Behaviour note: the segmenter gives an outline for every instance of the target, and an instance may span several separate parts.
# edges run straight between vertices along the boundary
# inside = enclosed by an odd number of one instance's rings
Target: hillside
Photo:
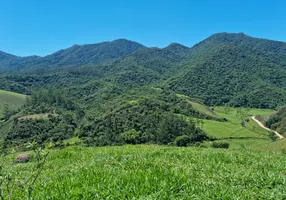
[[[286,43],[254,38],[241,34],[232,34],[223,33],[216,34],[196,45],[192,49],[192,57],[177,74],[167,82],[166,87],[179,93],[194,97],[200,99],[207,105],[222,105],[226,103],[230,105],[240,107],[274,108],[279,105],[283,105],[286,100],[285,84],[286,70]]]
[[[286,133],[286,107],[282,107],[276,112],[268,118],[265,124],[266,124],[266,126],[284,135],[285,137]]]
[[[25,104],[27,96],[25,95],[19,94],[17,93],[0,90],[0,142],[2,141],[3,137],[5,137],[11,128],[14,120],[10,119],[11,117],[19,112],[18,110]]]
[[[0,90],[0,118],[2,118],[4,113],[3,113],[6,108],[7,109],[8,109],[8,113],[9,112],[12,112],[18,109],[24,104],[26,100],[26,96],[21,94]],[[7,110],[6,111],[4,112],[7,112]]]

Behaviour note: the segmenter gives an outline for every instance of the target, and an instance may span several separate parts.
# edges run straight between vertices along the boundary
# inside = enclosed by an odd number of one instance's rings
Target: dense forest
[[[148,48],[138,43],[122,39],[114,41],[90,45],[76,45],[45,57],[17,57],[0,51],[0,89],[29,95],[28,100],[15,116],[5,118],[10,124],[5,137],[6,146],[13,144],[19,145],[32,140],[42,143],[50,141],[55,142],[76,136],[82,139],[86,145],[117,145],[127,143],[135,144],[140,143],[152,143],[167,144],[182,140],[184,144],[199,142],[210,138],[199,128],[201,119],[225,120],[197,112],[187,100],[179,96],[183,95],[193,100],[210,106],[223,105],[238,107],[275,108],[285,105],[286,99],[286,43],[254,38],[241,34],[220,33],[212,36],[190,48],[174,43],[164,48]],[[279,128],[284,133],[283,123],[279,124],[277,117],[273,116],[268,123],[269,127]]]

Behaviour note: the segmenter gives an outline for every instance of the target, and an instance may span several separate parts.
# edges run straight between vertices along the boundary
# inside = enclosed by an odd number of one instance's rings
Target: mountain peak
[[[217,33],[212,35],[208,38],[205,40],[208,40],[220,42],[236,42],[234,41],[238,42],[244,40],[249,39],[252,37],[245,35],[247,34],[241,33],[231,33],[223,32],[221,33]]]
[[[164,48],[162,49],[165,50],[166,50],[178,55],[183,55],[190,52],[190,48],[189,48],[178,43],[171,43],[171,44]]]
[[[139,43],[129,40],[120,38],[121,39],[117,39],[110,42],[110,44],[121,45],[128,45],[130,47],[134,47],[139,49],[143,48],[147,48],[145,46]]]
[[[166,47],[163,49],[191,49],[187,47],[178,43],[172,43],[170,44]]]
[[[118,38],[120,39],[116,39],[110,42],[134,42],[123,38]]]

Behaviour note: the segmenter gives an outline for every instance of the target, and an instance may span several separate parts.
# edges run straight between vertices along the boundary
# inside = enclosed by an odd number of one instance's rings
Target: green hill
[[[4,117],[3,116],[3,110],[5,105],[7,105],[9,109],[10,110],[14,110],[18,109],[25,103],[26,99],[26,95],[24,95],[12,92],[0,90],[0,118]]]
[[[191,57],[177,73],[177,75],[171,78],[167,83],[167,88],[171,89],[178,93],[200,99],[207,105],[222,105],[226,103],[235,106],[266,108],[274,108],[285,103],[286,99],[285,85],[286,69],[286,59],[285,55],[286,51],[286,43],[279,42],[249,37],[243,34],[232,34],[223,33],[216,34],[196,45],[191,50]]]

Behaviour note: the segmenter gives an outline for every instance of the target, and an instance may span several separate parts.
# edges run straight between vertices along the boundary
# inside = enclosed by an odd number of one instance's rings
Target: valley
[[[13,200],[31,197],[38,199],[44,196],[54,199],[198,199],[220,197],[241,199],[274,197],[280,199],[285,197],[284,189],[286,181],[283,170],[286,147],[284,136],[286,136],[286,43],[250,37],[244,34],[217,33],[190,48],[174,42],[165,48],[147,47],[138,43],[124,39],[85,45],[76,45],[42,57],[38,56],[20,57],[0,52],[0,137],[2,157],[1,168],[5,187],[0,184],[0,196],[11,195]],[[25,153],[33,155],[27,163],[14,163],[17,156]]]

